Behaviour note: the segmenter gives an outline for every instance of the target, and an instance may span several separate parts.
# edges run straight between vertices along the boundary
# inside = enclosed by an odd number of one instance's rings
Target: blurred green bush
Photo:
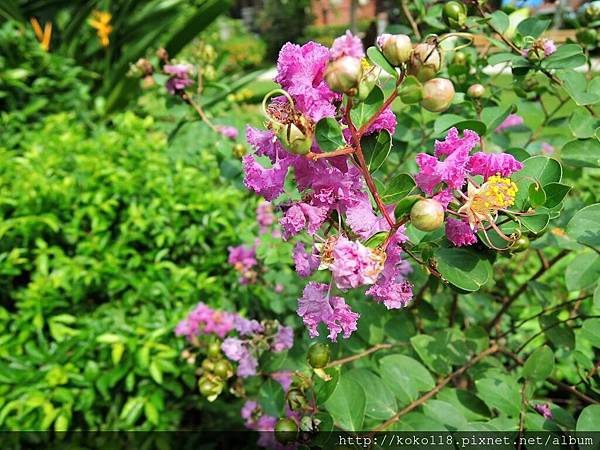
[[[237,277],[226,266],[227,246],[239,243],[236,229],[255,219],[253,208],[246,207],[242,192],[223,183],[214,152],[202,151],[215,144],[208,139],[184,160],[168,155],[165,134],[157,132],[152,117],[143,119],[130,113],[115,116],[109,125],[98,124],[89,130],[72,112],[48,116],[40,130],[23,131],[19,136],[20,150],[0,147],[0,307],[0,429],[169,429],[185,427],[184,416],[194,424],[213,419],[199,418],[201,402],[195,384],[194,367],[180,362],[179,355],[184,340],[174,337],[174,326],[199,300],[231,308],[230,283],[235,285]],[[219,411],[219,420],[239,420],[236,409]]]

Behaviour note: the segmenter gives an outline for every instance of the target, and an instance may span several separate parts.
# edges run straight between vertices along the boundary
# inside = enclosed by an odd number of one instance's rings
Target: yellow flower
[[[493,216],[498,210],[507,208],[513,205],[515,200],[515,196],[518,190],[516,184],[509,179],[501,177],[499,173],[494,176],[491,176],[481,187],[477,188],[470,183],[468,187],[468,198],[464,205],[459,209],[459,213],[465,213],[472,228],[476,228],[477,224],[484,220],[489,222],[493,221]]]
[[[99,39],[102,46],[106,48],[109,44],[109,35],[111,34],[112,30],[110,23],[112,16],[110,13],[101,11],[95,11],[93,14],[94,18],[89,21],[91,27],[97,30],[97,35]]]

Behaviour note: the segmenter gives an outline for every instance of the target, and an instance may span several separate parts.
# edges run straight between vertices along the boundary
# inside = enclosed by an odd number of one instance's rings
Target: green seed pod
[[[427,232],[433,231],[440,228],[444,222],[444,208],[438,201],[431,199],[423,199],[425,200],[420,200],[413,205],[410,214],[410,219],[411,223],[416,229]]]
[[[344,56],[329,63],[325,71],[324,78],[327,84],[332,91],[342,93],[349,95],[356,95],[358,86],[363,74],[362,64],[360,59],[348,56]]]
[[[300,411],[305,409],[308,405],[306,398],[303,394],[301,390],[297,389],[290,389],[286,396],[286,400],[289,407],[292,411]]]
[[[224,380],[231,378],[233,375],[233,368],[232,364],[228,361],[224,359],[219,359],[214,365],[214,374],[220,378]]]
[[[528,249],[530,245],[530,241],[528,237],[526,235],[522,235],[511,245],[510,250],[513,253],[519,253],[524,251]]]
[[[213,376],[209,375],[205,375],[199,379],[198,384],[201,395],[207,398],[211,402],[215,400],[221,393],[224,387],[224,383],[219,379]]]
[[[422,91],[422,95],[421,106],[432,112],[441,112],[446,110],[451,104],[455,94],[454,86],[450,80],[442,78],[434,78],[424,83]]]
[[[326,366],[329,361],[330,357],[330,349],[328,344],[322,343],[315,343],[310,347],[308,352],[307,361],[310,366],[314,368],[322,368]]]
[[[408,73],[417,77],[418,80],[423,82],[432,79],[440,69],[442,64],[442,56],[439,50],[435,45],[426,43],[421,43],[414,46],[408,69]]]
[[[298,433],[298,427],[295,421],[291,419],[287,418],[280,418],[277,422],[274,427],[275,437],[280,443],[285,444],[289,444],[293,442],[297,439]]]
[[[381,47],[382,52],[387,60],[394,66],[399,66],[410,59],[412,51],[412,44],[409,36],[402,34],[396,35],[385,35]]]
[[[214,341],[210,342],[207,348],[207,355],[212,358],[214,359],[220,356],[221,354],[221,348],[220,350],[221,345],[220,341]]]
[[[452,62],[454,64],[463,66],[467,64],[468,60],[467,56],[464,52],[458,51],[454,53],[454,56]]]
[[[466,94],[472,98],[478,98],[476,99],[483,97],[485,93],[485,88],[483,85],[479,84],[474,84],[469,87]]]
[[[458,1],[450,1],[445,3],[442,11],[442,15],[443,19],[447,26],[453,29],[460,29],[464,28],[465,22],[468,14],[466,6],[462,3]]]
[[[208,372],[212,372],[213,371],[215,367],[215,363],[210,359],[207,358],[203,360],[201,364],[202,369]]]

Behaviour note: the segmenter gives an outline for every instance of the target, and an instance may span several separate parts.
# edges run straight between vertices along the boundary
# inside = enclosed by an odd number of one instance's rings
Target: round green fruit
[[[410,220],[412,225],[417,229],[421,231],[430,232],[439,229],[444,222],[444,213],[445,215],[444,207],[438,201],[431,199],[423,199],[425,200],[420,200],[413,205],[410,214]]]
[[[358,85],[362,77],[363,73],[361,59],[348,56],[344,56],[334,61],[330,62],[326,69],[324,76],[325,81],[332,91],[342,93],[349,95],[356,94]]]
[[[455,53],[453,58],[452,63],[456,65],[462,65],[460,66],[466,65],[468,60],[467,55],[463,52],[459,51]]]
[[[330,349],[328,345],[323,343],[314,343],[309,349],[307,357],[307,360],[310,366],[314,368],[322,368],[326,366],[329,361],[330,357]]]
[[[422,90],[421,106],[431,112],[444,112],[451,104],[455,94],[454,86],[450,80],[443,78],[434,78],[424,83]]]
[[[478,98],[476,99],[483,97],[485,93],[485,88],[483,85],[479,84],[473,84],[468,88],[467,93],[471,98]]]
[[[230,378],[233,374],[233,368],[230,362],[224,359],[222,359],[217,361],[214,365],[214,374],[220,378],[224,380]]]
[[[523,235],[520,237],[511,245],[510,250],[511,252],[516,253],[522,252],[528,249],[530,245],[530,241],[528,237],[525,235]]]
[[[467,10],[466,6],[462,3],[458,1],[450,1],[445,3],[442,12],[442,16],[444,21],[450,28],[459,29],[463,28],[467,17]]]
[[[298,427],[296,423],[291,419],[287,418],[282,418],[277,421],[274,428],[275,436],[278,441],[283,444],[289,444],[293,442],[297,439],[298,431]]]
[[[221,355],[221,345],[219,341],[214,341],[210,343],[209,344],[207,348],[207,355],[212,358],[215,358]]]

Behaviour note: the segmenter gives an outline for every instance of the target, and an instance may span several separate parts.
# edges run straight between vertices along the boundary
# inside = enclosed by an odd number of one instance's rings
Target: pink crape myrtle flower
[[[540,403],[542,404],[537,404],[533,406],[536,412],[537,412],[544,417],[544,419],[548,420],[552,420],[553,416],[549,406],[547,403]]]
[[[477,237],[474,231],[466,221],[458,220],[448,217],[445,228],[446,235],[449,241],[457,247],[475,244],[477,241]]]
[[[373,251],[359,242],[355,241],[351,241],[342,236],[337,241],[333,249],[333,262],[330,267],[336,285],[341,289],[355,288],[367,284],[374,284],[383,268],[383,259]]]
[[[226,137],[232,140],[236,140],[238,136],[239,133],[236,127],[223,125],[219,125],[215,127],[219,133],[225,137]]]
[[[280,51],[277,63],[277,75],[274,81],[280,84],[292,97],[298,109],[316,123],[324,117],[333,117],[337,111],[333,101],[339,99],[339,95],[330,90],[323,78],[326,67],[330,57],[330,51],[325,47],[314,42],[309,42],[301,46],[289,43],[285,44]]]
[[[293,329],[290,327],[279,325],[278,330],[274,337],[274,340],[270,348],[275,352],[281,352],[289,349],[293,346],[294,338]]]
[[[175,332],[177,336],[185,336],[190,340],[201,334],[214,334],[222,338],[234,329],[235,322],[237,314],[221,311],[216,311],[209,307],[203,303],[199,303],[195,309],[189,314],[187,318],[181,321],[176,327]]]
[[[524,122],[524,120],[520,115],[516,114],[509,114],[504,120],[495,130],[497,132],[501,132],[509,128],[510,128],[522,125]]]
[[[258,364],[256,358],[252,355],[245,342],[235,337],[229,337],[225,339],[221,345],[221,349],[227,358],[233,361],[238,362],[237,373],[238,376],[243,378],[255,375]]]
[[[329,331],[328,337],[335,342],[339,333],[343,333],[344,338],[348,338],[356,328],[356,324],[360,314],[352,312],[343,298],[339,297],[330,296],[328,285],[311,281],[307,285],[304,290],[303,295],[299,300],[297,313],[303,319],[304,323],[308,328],[310,337],[315,337],[319,335],[317,328],[320,323],[324,323]]]
[[[189,78],[189,77],[193,71],[193,66],[190,64],[168,64],[163,67],[163,71],[167,74],[172,76],[167,80],[166,87],[167,91],[174,96],[178,92],[193,84],[193,80]]]
[[[452,127],[448,132],[445,141],[435,141],[435,157],[424,153],[419,153],[415,159],[420,170],[415,179],[419,188],[429,195],[433,193],[434,188],[443,182],[453,189],[460,189],[464,184],[466,173],[466,167],[469,160],[469,152],[480,143],[480,139],[476,132],[465,130],[462,138],[458,136],[458,130]],[[444,160],[439,159],[443,156],[445,156]]]
[[[295,265],[295,269],[299,276],[303,278],[309,277],[316,271],[320,264],[320,260],[318,254],[315,254],[314,251],[309,254],[306,250],[304,244],[300,242],[297,242],[294,247],[293,252],[293,260]]]
[[[345,34],[335,39],[330,50],[331,59],[333,60],[344,56],[348,56],[359,59],[365,56],[363,45],[360,39],[352,34],[350,30],[347,30]]]
[[[467,166],[468,171],[473,175],[482,175],[486,181],[490,176],[499,174],[503,177],[507,177],[523,168],[523,164],[515,159],[513,156],[507,153],[491,153],[477,152],[469,158]]]

